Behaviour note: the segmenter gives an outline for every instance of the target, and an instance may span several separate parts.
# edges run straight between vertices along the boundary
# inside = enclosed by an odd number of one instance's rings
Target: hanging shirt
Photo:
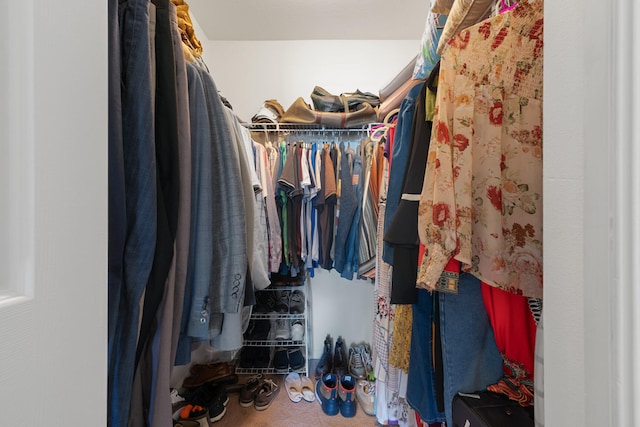
[[[455,283],[452,289],[436,286],[443,268],[452,256],[461,262],[463,270],[470,272],[487,284],[512,292],[532,297],[542,297],[542,95],[543,1],[522,1],[515,9],[466,29],[450,40],[442,55],[436,110],[419,210],[419,233],[426,250],[418,277],[420,287],[456,292]]]

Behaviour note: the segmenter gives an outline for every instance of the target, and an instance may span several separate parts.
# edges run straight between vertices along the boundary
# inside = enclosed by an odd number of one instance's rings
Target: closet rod
[[[373,127],[385,125],[381,123],[372,123],[359,127],[341,128],[322,126],[314,126],[298,124],[280,123],[243,123],[243,125],[252,131],[273,132],[331,132],[358,133],[371,132]]]

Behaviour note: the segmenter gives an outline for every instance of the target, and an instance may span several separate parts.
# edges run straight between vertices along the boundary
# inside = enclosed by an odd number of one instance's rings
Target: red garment
[[[482,293],[485,307],[493,329],[496,344],[504,359],[504,378],[498,383],[488,387],[489,390],[505,394],[524,405],[531,405],[533,401],[533,380],[536,325],[526,297],[514,294],[489,285],[482,282]]]

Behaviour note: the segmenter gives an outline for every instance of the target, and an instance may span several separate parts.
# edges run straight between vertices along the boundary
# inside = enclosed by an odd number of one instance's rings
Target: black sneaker
[[[335,351],[333,361],[334,373],[340,377],[348,373],[348,365],[345,347],[342,337],[339,337],[336,342],[335,347]]]
[[[226,412],[226,406],[229,402],[229,398],[225,387],[219,384],[205,383],[186,396],[186,400],[193,405],[197,405],[208,409],[209,421],[214,422],[222,419]]]
[[[228,405],[229,399],[225,386],[221,384],[206,383],[189,393],[185,393],[185,399],[188,403],[204,407],[208,407],[217,402],[224,406]]]
[[[331,373],[333,369],[332,364],[332,343],[331,338],[328,334],[324,342],[324,347],[323,352],[316,367],[315,374],[316,378],[320,378],[327,374],[327,373]]]
[[[259,347],[246,346],[242,348],[240,356],[239,367],[247,369],[253,368],[256,360],[257,351]]]
[[[270,361],[270,347],[255,347],[255,357],[253,363],[253,368],[268,368]]]
[[[271,326],[271,322],[267,319],[252,319],[247,330],[244,335],[245,340],[257,340],[259,341],[268,339]]]
[[[274,355],[273,366],[277,373],[278,372],[287,372],[289,367],[289,361],[288,352],[286,348],[277,348]]]
[[[292,348],[288,350],[289,367],[293,370],[299,370],[305,366],[305,358],[302,352],[301,348]]]
[[[275,311],[276,298],[275,297],[275,292],[271,291],[261,291],[255,293],[256,299],[256,303],[253,310],[254,313],[271,313]]]

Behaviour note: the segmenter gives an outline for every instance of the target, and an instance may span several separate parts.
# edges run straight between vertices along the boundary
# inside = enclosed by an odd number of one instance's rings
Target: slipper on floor
[[[315,393],[314,389],[315,389],[314,383],[309,377],[302,375],[304,376],[300,376],[300,379],[302,396],[306,401],[311,402],[315,400]]]
[[[303,398],[301,381],[299,373],[292,372],[287,375],[284,379],[284,384],[287,391],[289,397],[291,401],[296,402],[300,402]]]

